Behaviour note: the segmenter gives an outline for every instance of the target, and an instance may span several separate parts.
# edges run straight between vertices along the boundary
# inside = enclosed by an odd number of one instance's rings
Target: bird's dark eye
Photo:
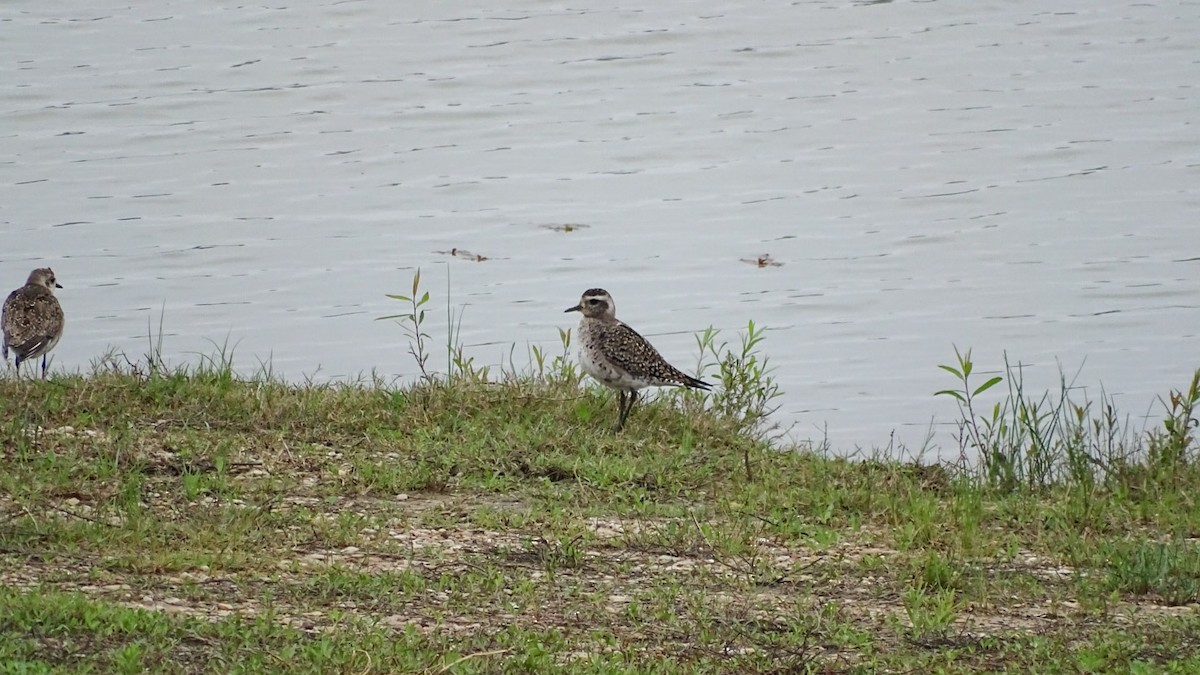
[[[591,305],[595,305],[599,303],[598,299],[592,298],[594,299],[589,299],[588,303]]]

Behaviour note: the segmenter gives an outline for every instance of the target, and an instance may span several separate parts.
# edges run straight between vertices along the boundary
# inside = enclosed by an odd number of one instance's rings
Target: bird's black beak
[[[572,307],[565,310],[564,313],[567,313],[575,311],[582,311],[582,307],[581,305],[577,305]]]
[[[56,282],[55,284],[56,288],[58,288],[60,289],[64,287],[60,284]]]

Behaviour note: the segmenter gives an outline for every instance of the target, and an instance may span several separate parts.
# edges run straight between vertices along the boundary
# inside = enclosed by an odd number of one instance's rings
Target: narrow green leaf
[[[960,402],[966,403],[966,400],[960,392],[952,390],[942,390],[934,393],[935,396],[940,395],[947,395],[952,397],[956,399]]]
[[[989,389],[1002,381],[1002,377],[998,376],[994,376],[974,390],[972,396],[977,396],[981,393]]]
[[[957,378],[962,379],[963,375],[960,371],[951,366],[945,365],[939,365],[938,367],[952,374]]]

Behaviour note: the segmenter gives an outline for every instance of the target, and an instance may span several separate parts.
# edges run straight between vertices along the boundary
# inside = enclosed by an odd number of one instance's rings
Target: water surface
[[[52,264],[65,287],[68,333],[55,352],[57,368],[81,369],[110,345],[140,355],[161,317],[167,358],[185,362],[227,340],[247,371],[266,359],[287,378],[347,379],[372,370],[409,379],[416,371],[399,328],[373,318],[400,309],[383,294],[403,292],[420,266],[435,297],[432,332],[441,340],[447,273],[454,307],[464,307],[462,338],[479,361],[495,363],[530,344],[553,347],[581,290],[602,285],[614,295],[621,315],[681,367],[696,363],[694,333],[712,324],[731,337],[751,319],[769,329],[765,345],[785,394],[779,415],[799,439],[824,436],[837,450],[920,444],[931,423],[952,420],[953,404],[930,394],[952,383],[935,366],[953,359],[953,346],[972,347],[981,368],[999,368],[1004,353],[1027,364],[1032,386],[1052,385],[1061,365],[1096,395],[1100,384],[1131,414],[1141,414],[1196,367],[1200,269],[1200,134],[1197,130],[1200,2],[724,2],[708,10],[686,2],[631,3],[315,2],[295,6],[176,2],[120,4],[13,1],[0,6],[0,229],[0,276],[14,288],[34,265]],[[944,428],[934,442],[948,455],[958,452]],[[765,253],[779,266],[750,264]],[[461,249],[488,259],[448,255]]]

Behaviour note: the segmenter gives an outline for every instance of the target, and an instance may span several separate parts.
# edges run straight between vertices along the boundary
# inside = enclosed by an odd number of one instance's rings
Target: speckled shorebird
[[[710,390],[712,385],[687,375],[668,363],[650,343],[632,328],[616,318],[615,302],[605,289],[593,288],[584,292],[579,304],[564,311],[582,313],[578,331],[581,367],[586,373],[606,386],[617,391],[619,398],[619,411],[616,431],[621,430],[638,395],[638,390],[650,386],[678,386]]]
[[[53,349],[61,337],[64,329],[64,313],[53,292],[53,288],[63,288],[57,282],[54,272],[49,268],[38,268],[31,272],[24,286],[13,291],[5,301],[0,319],[3,335],[3,356],[6,364],[10,348],[14,353],[16,370],[19,375],[22,362],[42,356],[42,377],[45,378],[47,366],[46,354]]]

